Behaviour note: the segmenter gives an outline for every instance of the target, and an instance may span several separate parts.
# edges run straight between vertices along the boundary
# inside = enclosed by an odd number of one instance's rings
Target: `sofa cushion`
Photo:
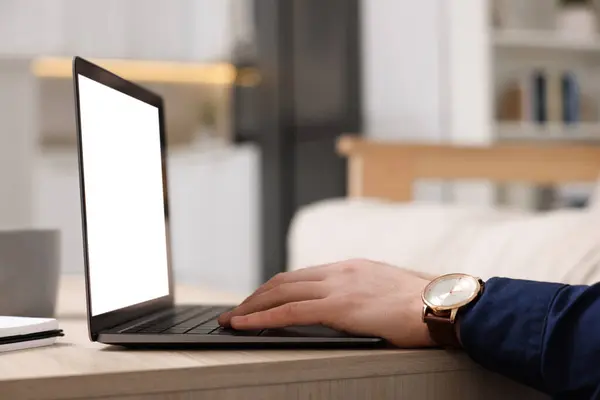
[[[518,211],[479,207],[453,205],[388,203],[376,200],[358,200],[336,199],[320,202],[304,208],[295,217],[291,227],[288,244],[290,269],[358,257],[378,260],[435,274],[461,271],[478,275],[485,279],[494,276],[507,276],[517,278],[574,283],[588,283],[600,280],[600,213],[594,206],[584,210],[565,210],[536,214]]]
[[[333,199],[319,202],[305,207],[298,212],[292,222],[288,237],[289,269],[295,269],[305,266],[358,257],[376,259],[400,265],[416,265],[431,256],[431,252],[446,242],[448,238],[477,221],[483,224],[520,218],[527,214],[522,212],[497,210],[492,208],[421,203],[412,204],[394,203],[368,199]]]

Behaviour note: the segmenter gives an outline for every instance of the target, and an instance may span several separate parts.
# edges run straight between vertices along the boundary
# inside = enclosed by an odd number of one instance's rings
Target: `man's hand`
[[[385,264],[366,260],[350,260],[337,263],[307,268],[277,275],[259,288],[235,309],[219,318],[220,324],[242,330],[277,328],[296,325],[313,325],[320,324],[353,334],[381,337],[400,347],[428,347],[434,345],[430,338],[426,325],[422,322],[421,315],[423,306],[420,294],[429,281],[428,277]]]

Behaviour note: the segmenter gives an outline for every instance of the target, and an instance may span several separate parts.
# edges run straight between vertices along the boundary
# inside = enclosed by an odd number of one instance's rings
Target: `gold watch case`
[[[483,288],[483,281],[479,278],[467,274],[459,273],[452,273],[439,276],[430,282],[423,290],[421,295],[423,303],[423,311],[422,316],[424,322],[426,316],[430,313],[439,316],[443,316],[449,319],[449,322],[454,323],[458,310],[470,303],[480,294]]]

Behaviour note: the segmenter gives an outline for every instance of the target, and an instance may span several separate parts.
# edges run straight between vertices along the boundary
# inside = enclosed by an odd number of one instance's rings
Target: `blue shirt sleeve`
[[[501,278],[492,278],[486,282],[482,297],[459,316],[461,341],[465,350],[474,361],[491,370],[546,393],[557,399],[600,399],[600,283],[590,286],[575,286],[556,283],[547,283]]]

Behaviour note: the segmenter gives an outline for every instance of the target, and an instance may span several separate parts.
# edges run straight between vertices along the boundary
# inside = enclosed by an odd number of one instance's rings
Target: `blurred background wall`
[[[172,1],[150,0],[129,0],[124,2],[116,0],[97,1],[57,0],[42,2],[31,0],[3,0],[1,4],[0,23],[0,48],[3,53],[15,55],[61,55],[70,56],[76,53],[85,56],[120,58],[146,58],[153,59],[207,61],[227,59],[231,55],[236,33],[232,18],[232,6],[235,1],[183,0]]]

